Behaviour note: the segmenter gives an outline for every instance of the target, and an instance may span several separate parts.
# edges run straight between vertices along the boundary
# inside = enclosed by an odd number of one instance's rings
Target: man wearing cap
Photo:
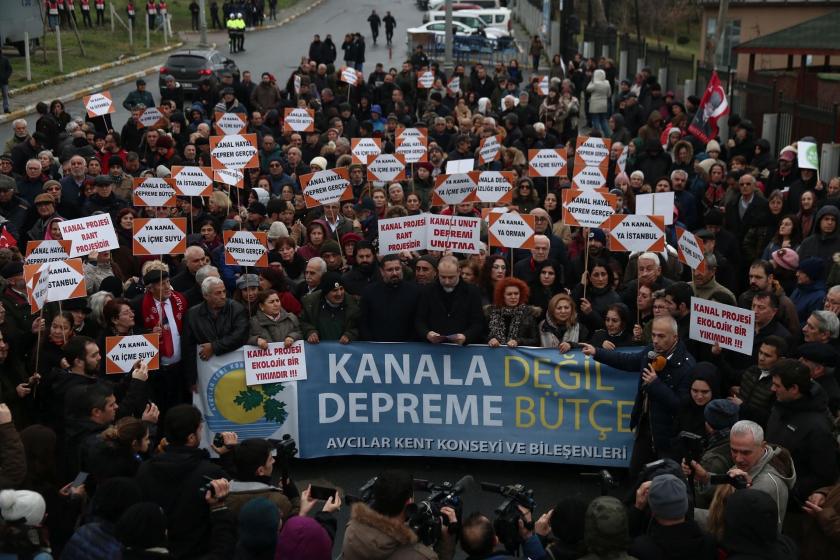
[[[711,534],[704,532],[694,519],[686,519],[689,505],[687,486],[683,480],[672,474],[661,474],[648,481],[643,483],[636,492],[635,508],[642,510],[648,505],[652,519],[646,533],[635,538],[628,551],[629,555],[640,560],[659,560],[665,558],[679,558],[689,560],[715,560],[717,549],[715,539]]]
[[[776,190],[783,190],[790,187],[798,178],[794,170],[797,157],[796,149],[792,146],[786,146],[779,154],[777,167],[766,181],[766,192],[770,193]],[[794,200],[788,196],[787,203],[789,212],[794,213],[798,210],[799,199]]]
[[[0,215],[6,219],[5,225],[10,233],[17,239],[19,238],[24,226],[30,207],[23,199],[16,194],[16,184],[13,178],[4,175],[0,175]]]
[[[261,76],[261,81],[254,89],[250,96],[250,101],[254,110],[265,114],[270,110],[275,109],[279,106],[282,100],[281,93],[278,87],[271,79],[271,75],[267,72],[263,72]]]
[[[164,87],[160,89],[161,99],[161,104],[165,101],[170,101],[174,102],[178,110],[182,110],[184,107],[184,91],[182,85],[170,74],[164,75]]]
[[[164,413],[170,408],[185,401],[188,395],[182,356],[182,339],[186,329],[185,318],[188,308],[187,300],[184,295],[172,289],[168,271],[163,263],[157,261],[146,265],[142,280],[146,293],[132,301],[136,316],[140,317],[142,327],[150,332],[159,334],[160,362],[160,370],[151,373],[151,381],[156,403]]]
[[[823,307],[826,292],[824,278],[825,263],[821,258],[812,256],[800,260],[796,275],[797,284],[790,297],[796,308],[800,324],[804,324],[812,312]]]
[[[248,231],[267,231],[271,225],[265,221],[266,219],[267,211],[265,205],[260,202],[252,202],[247,209],[247,219],[245,223],[245,229]]]
[[[33,332],[34,327],[31,310],[27,294],[25,281],[23,273],[23,263],[19,261],[10,261],[0,269],[0,275],[6,282],[0,297],[0,302],[6,312],[6,319],[13,332],[20,333]]]
[[[338,272],[328,271],[322,275],[318,290],[305,296],[302,301],[302,312],[300,318],[300,328],[306,341],[312,344],[316,344],[323,340],[337,340],[343,345],[359,338],[358,325],[360,314],[359,305],[355,297],[346,293],[343,280]]]
[[[700,463],[708,472],[726,472],[731,464],[731,452],[729,444],[731,428],[740,418],[739,407],[735,402],[725,399],[714,399],[708,403],[703,410],[704,428],[703,450],[700,459]],[[709,505],[705,496],[699,499],[698,505],[702,507]],[[693,458],[685,456],[676,458],[687,465]]]
[[[799,362],[805,365],[809,370],[810,378],[824,390],[828,398],[828,407],[833,416],[837,416],[840,405],[840,385],[835,375],[835,367],[840,356],[828,345],[816,342],[809,342],[798,346]]]
[[[34,205],[36,218],[33,225],[27,229],[25,236],[21,241],[38,240],[43,240],[45,237],[46,229],[49,222],[56,218],[61,218],[56,214],[55,207],[55,200],[50,194],[44,193],[40,193],[35,199]],[[27,225],[32,222],[28,222]]]
[[[129,205],[124,200],[119,198],[114,194],[113,189],[116,179],[110,175],[98,175],[94,181],[95,189],[94,194],[86,200],[82,208],[82,213],[86,216],[90,216],[97,212],[108,213],[112,215],[112,219],[116,219],[116,214],[122,209]]]
[[[332,239],[328,239],[322,243],[319,253],[321,258],[323,259],[327,266],[327,270],[342,274],[344,271],[344,261],[339,243]]]
[[[122,104],[122,105],[126,110],[131,111],[138,105],[143,105],[146,107],[155,107],[156,105],[152,94],[146,91],[146,81],[142,78],[136,79],[136,89],[128,94]]]
[[[235,92],[233,86],[226,86],[220,89],[221,100],[214,106],[214,113],[238,113],[247,115],[247,109],[235,97]]]

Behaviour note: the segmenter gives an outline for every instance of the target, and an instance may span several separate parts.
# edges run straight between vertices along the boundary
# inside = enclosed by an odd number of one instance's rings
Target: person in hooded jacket
[[[611,133],[607,120],[611,90],[610,83],[607,81],[605,71],[599,68],[594,71],[592,81],[586,86],[586,91],[589,96],[587,108],[592,124],[593,129],[600,130],[604,137],[609,137]]]
[[[601,496],[593,500],[586,509],[584,524],[584,541],[587,552],[580,560],[637,560],[626,552],[630,544],[628,515],[624,505],[617,498],[610,496]]]
[[[644,145],[644,151],[640,154],[638,154],[634,165],[632,169],[628,169],[628,172],[639,170],[643,172],[644,177],[654,180],[660,177],[668,176],[672,165],[672,161],[670,155],[664,151],[658,139],[648,139]]]
[[[776,526],[776,505],[770,496],[754,489],[736,490],[727,500],[724,513],[724,534],[721,546],[727,555],[727,560],[790,560],[798,557],[797,545],[788,537],[780,534]]]
[[[814,256],[822,259],[827,268],[832,264],[834,254],[840,251],[840,232],[838,232],[838,221],[840,221],[840,209],[833,205],[824,205],[817,213],[813,233],[803,240],[797,251],[801,260]]]

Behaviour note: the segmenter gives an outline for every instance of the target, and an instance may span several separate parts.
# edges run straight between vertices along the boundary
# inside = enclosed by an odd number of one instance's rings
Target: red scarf
[[[141,310],[144,329],[151,329],[161,324],[161,320],[156,302],[151,293],[147,292],[144,296],[141,305]],[[171,303],[175,320],[179,333],[183,333],[182,325],[184,315],[187,309],[187,302],[183,295],[177,292],[173,291],[169,299]]]

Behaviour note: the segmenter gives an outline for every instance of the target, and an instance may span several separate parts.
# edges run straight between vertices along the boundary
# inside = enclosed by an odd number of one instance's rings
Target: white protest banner
[[[283,342],[269,343],[267,349],[263,350],[255,346],[247,346],[243,347],[245,366],[246,386],[274,383],[281,383],[295,381],[305,381],[307,376],[305,350],[302,341],[298,341],[286,348]]]
[[[244,188],[244,173],[237,169],[226,168],[224,169],[217,169],[213,170],[213,180],[219,182],[238,188]]]
[[[86,110],[88,117],[93,118],[116,112],[113,102],[112,97],[109,91],[104,91],[102,92],[83,97],[83,104]]]
[[[566,225],[593,228],[600,228],[604,221],[615,213],[616,196],[596,190],[589,190],[563,189],[562,194],[562,220]]]
[[[300,182],[307,208],[315,207],[335,203],[353,198],[353,192],[349,180],[349,172],[347,167],[333,168],[299,176]]]
[[[417,71],[417,81],[416,85],[417,89],[430,89],[433,87],[435,79],[434,72],[430,70],[424,71]]]
[[[487,164],[500,158],[500,152],[502,145],[502,140],[501,135],[487,137],[481,140],[479,146],[479,160],[480,164]]]
[[[118,336],[107,336],[105,342],[106,374],[117,374],[126,373],[132,370],[138,362],[148,365],[149,370],[159,370],[159,334],[142,334],[140,335]]]
[[[211,136],[209,140],[211,152],[211,168],[216,169],[231,168],[235,169],[250,168],[259,168],[257,134],[234,134],[223,136]]]
[[[413,127],[409,128],[398,126],[396,130],[395,136],[397,139],[404,138],[419,138],[428,139],[428,129],[423,127]]]
[[[674,217],[674,192],[662,192],[660,193],[654,193],[640,194],[636,196],[636,202],[635,213],[639,215],[655,215],[663,217],[665,225],[672,225]]]
[[[165,118],[163,114],[155,107],[149,107],[142,113],[138,121],[137,126],[139,128],[156,128],[164,122]]]
[[[354,68],[346,67],[346,66],[341,68],[341,76],[340,81],[347,83],[351,86],[355,86],[362,79],[359,72],[357,72]]]
[[[358,163],[366,165],[382,153],[381,142],[381,138],[351,138],[351,149],[352,163]]]
[[[556,177],[565,174],[566,170],[566,159],[564,155],[565,149],[556,149],[528,149],[528,158],[529,165],[528,174],[529,177]]]
[[[295,74],[294,77],[293,85],[296,96],[300,94],[301,86],[301,78],[300,74]]]
[[[476,194],[478,175],[477,171],[476,172],[460,173],[450,175],[444,174],[438,175],[435,179],[435,187],[432,195],[431,204],[434,206],[447,205],[453,205],[468,202],[472,202],[479,201]]]
[[[268,266],[267,232],[258,232],[225,230],[223,233],[225,252],[225,264],[230,265],[266,267]]]
[[[133,178],[132,206],[167,207],[177,206],[175,183],[175,179],[169,178],[145,177],[147,178]]]
[[[100,214],[93,216],[60,222],[59,226],[64,240],[69,240],[72,244],[70,257],[85,256],[94,251],[119,250],[119,244],[110,214]]]
[[[367,173],[368,181],[377,181],[386,182],[401,181],[406,179],[405,168],[405,157],[401,154],[380,154],[370,161],[367,165]]]
[[[284,113],[283,128],[284,132],[311,132],[315,130],[315,111],[310,109],[302,108],[288,108],[284,109]]]
[[[812,142],[797,141],[797,153],[798,167],[801,169],[806,169],[819,170],[819,160],[817,144]]]
[[[679,260],[694,270],[701,271],[705,271],[705,250],[703,242],[700,238],[691,232],[677,226],[676,230],[678,254]]]
[[[474,159],[469,159],[447,160],[445,171],[446,174],[461,174],[468,173],[474,170]]]
[[[609,250],[614,251],[641,252],[649,251],[660,252],[665,250],[665,227],[663,218],[659,216],[650,216],[614,214],[601,226],[609,231]]]
[[[69,259],[70,255],[72,243],[66,240],[43,240],[39,241],[27,241],[26,256],[23,263],[32,265],[55,261]]]
[[[403,155],[406,163],[415,163],[427,161],[427,138],[424,136],[405,136],[396,138],[395,153]]]
[[[617,160],[617,166],[620,172],[624,173],[626,170],[626,165],[629,153],[629,149],[628,146],[624,146],[620,155]]]
[[[453,94],[457,94],[461,92],[460,76],[453,76],[449,81],[447,85],[447,89],[449,93]]]
[[[489,221],[488,234],[488,245],[518,249],[530,249],[534,247],[535,229],[535,216],[513,212],[505,213],[490,213],[488,217]]]
[[[691,302],[690,326],[689,339],[714,345],[716,343],[722,348],[748,355],[752,355],[755,327],[755,315],[753,311],[700,298],[692,297]]]
[[[134,256],[143,255],[184,254],[186,249],[186,240],[187,218],[135,218],[133,225],[133,252]]]
[[[378,232],[379,254],[384,255],[399,253],[405,251],[418,251],[425,250],[427,245],[426,232],[427,234],[428,213],[418,215],[378,220]]]
[[[182,196],[199,196],[208,197],[212,194],[213,188],[213,172],[212,168],[208,168],[193,166],[173,166],[171,171],[174,182],[176,193]]]
[[[476,194],[478,201],[484,203],[508,203],[512,201],[514,184],[516,177],[515,172],[509,171],[480,171],[478,175]]]
[[[36,300],[42,305],[46,302],[56,302],[83,297],[87,296],[85,276],[81,259],[75,258],[62,261],[54,261],[47,263],[24,266],[24,279],[29,283],[26,279],[32,280],[33,290],[29,295],[30,303],[34,309]],[[36,279],[36,273],[40,273],[41,277]]]
[[[30,304],[31,312],[36,314],[47,302],[49,275],[49,263],[42,263],[40,264],[24,265],[24,276],[26,288],[27,298]]]
[[[449,250],[456,253],[479,254],[481,245],[480,236],[480,218],[436,215],[429,213],[427,229],[427,248],[431,251],[445,251]]]
[[[227,113],[217,112],[215,115],[214,130],[217,135],[226,135],[239,134],[246,131],[248,122],[247,115],[243,113]]]
[[[540,96],[547,96],[549,92],[550,86],[550,81],[548,75],[544,75],[540,77],[537,90]]]
[[[609,160],[611,140],[603,138],[578,136],[575,153],[574,170],[572,181],[574,187],[581,190],[585,189],[600,188],[606,186],[609,169]]]

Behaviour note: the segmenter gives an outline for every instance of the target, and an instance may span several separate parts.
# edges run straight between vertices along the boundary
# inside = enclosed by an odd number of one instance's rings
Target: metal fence
[[[508,63],[514,58],[523,63],[513,37],[504,37],[497,40],[475,35],[454,35],[453,40],[453,55],[455,64],[470,65],[480,63],[491,66],[498,62]],[[408,34],[407,44],[409,53],[413,52],[418,45],[422,45],[424,50],[429,57],[442,61],[445,56],[445,36],[441,35],[424,33],[422,34]]]

